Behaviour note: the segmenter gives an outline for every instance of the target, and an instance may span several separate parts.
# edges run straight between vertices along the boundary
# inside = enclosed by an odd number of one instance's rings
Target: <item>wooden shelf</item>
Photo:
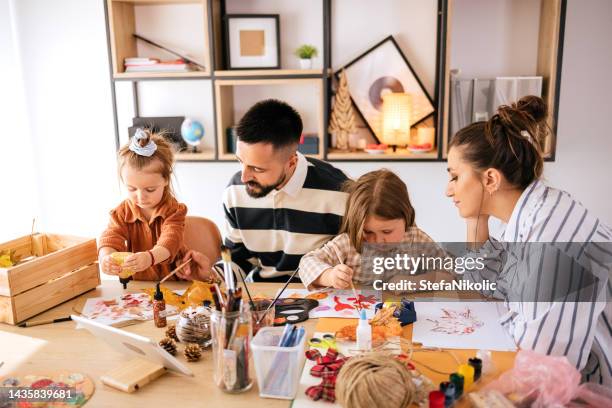
[[[203,151],[195,153],[188,152],[184,152],[176,153],[175,156],[176,161],[209,161],[215,159],[215,153],[213,149],[204,149]]]
[[[387,149],[384,154],[371,154],[363,151],[347,152],[343,152],[336,149],[330,149],[327,154],[327,160],[334,160],[358,161],[362,160],[375,161],[398,160],[436,160],[438,156],[436,148],[432,151],[424,153],[413,153],[405,149],[398,149],[395,153],[391,149]]]
[[[234,153],[220,153],[218,157],[219,160],[228,161],[235,161],[236,159],[236,157]]]
[[[204,79],[211,78],[209,71],[191,71],[189,72],[142,72],[118,73],[114,74],[114,80],[142,80],[165,79]]]
[[[210,66],[208,22],[208,0],[107,0],[108,20],[113,75],[114,79],[132,79],[189,78],[210,76]],[[203,30],[202,34],[203,49],[199,49],[193,53],[195,59],[206,67],[205,71],[182,72],[178,73],[157,72],[124,73],[124,58],[139,56],[136,37],[135,38],[139,6],[155,6],[178,5],[182,4],[201,5],[201,23]],[[169,23],[161,19],[155,23],[159,26],[168,27]],[[155,39],[163,45],[163,38]],[[195,31],[192,35],[199,35]]]
[[[214,77],[226,78],[230,77],[235,78],[264,77],[272,77],[277,78],[282,77],[315,78],[322,78],[324,74],[322,69],[308,69],[304,70],[290,69],[276,69],[272,70],[218,70],[214,71]]]
[[[216,131],[218,152],[218,160],[235,160],[235,155],[228,152],[228,147],[225,130],[235,125],[234,120],[234,87],[243,86],[267,86],[290,85],[307,85],[312,88],[315,93],[318,106],[317,113],[316,134],[321,135],[325,135],[324,111],[325,107],[324,96],[323,81],[319,78],[271,78],[267,79],[259,78],[248,78],[244,79],[217,79],[214,81],[215,93],[215,112],[217,120],[217,127]],[[324,137],[319,135],[319,144],[318,148],[319,154],[311,156],[323,159]]]
[[[564,29],[564,11],[566,0],[541,0],[539,22],[536,75],[543,77],[542,97],[548,106],[550,114],[548,124],[553,131],[545,142],[546,159],[554,159],[556,143],[555,139],[556,131],[556,122],[558,111],[559,74],[561,69],[559,56],[563,47],[562,41]],[[443,73],[444,81],[440,97],[442,108],[442,127],[441,132],[442,158],[447,159],[450,134],[450,82],[451,78],[450,71],[452,67],[451,54],[452,46],[452,25],[455,8],[463,6],[459,0],[448,0],[445,12],[445,25],[444,32],[440,34],[444,39],[444,51],[441,55],[441,61],[444,65]]]

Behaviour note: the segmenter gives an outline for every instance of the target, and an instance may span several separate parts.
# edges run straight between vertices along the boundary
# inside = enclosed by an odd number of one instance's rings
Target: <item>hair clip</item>
[[[526,139],[531,143],[533,142],[533,140],[530,134],[527,130],[523,130],[520,132],[521,136],[522,136]]]
[[[157,149],[156,143],[150,138],[149,141],[144,147],[140,145],[140,141],[144,139],[148,139],[149,137],[145,131],[141,128],[137,128],[135,133],[130,142],[129,149],[139,155],[149,157],[153,155]]]

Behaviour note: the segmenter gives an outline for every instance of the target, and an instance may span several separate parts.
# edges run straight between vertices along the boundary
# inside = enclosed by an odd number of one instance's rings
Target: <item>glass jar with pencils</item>
[[[250,389],[253,382],[249,375],[250,344],[252,335],[252,318],[247,304],[241,304],[238,311],[213,310],[210,319],[213,350],[214,380],[217,386],[227,393],[240,393]]]

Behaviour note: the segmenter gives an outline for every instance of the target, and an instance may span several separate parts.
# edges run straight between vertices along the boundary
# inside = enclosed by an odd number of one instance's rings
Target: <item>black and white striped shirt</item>
[[[241,180],[241,171],[234,175],[223,195],[223,201],[226,218],[226,245],[232,250],[232,259],[246,274],[254,265],[261,266],[260,277],[271,278],[291,274],[298,266],[302,255],[318,248],[338,233],[345,207],[347,194],[341,191],[342,183],[348,179],[342,171],[322,161],[305,157],[298,152],[298,162],[293,175],[282,189],[273,191],[263,198],[253,198],[248,195]]]
[[[546,186],[542,181],[538,180],[528,186],[519,199],[499,241],[492,239],[483,246],[479,252],[493,255],[484,270],[465,273],[468,279],[476,281],[487,279],[498,282],[498,291],[507,301],[508,312],[501,320],[502,325],[508,330],[520,348],[533,350],[550,355],[564,356],[582,372],[584,380],[612,385],[612,287],[610,271],[612,256],[612,231],[566,192]],[[603,289],[590,295],[574,291],[570,296],[552,298],[550,286],[564,284],[557,277],[562,276],[574,281],[574,286],[583,276],[581,271],[597,274]],[[508,294],[515,288],[530,292],[529,299],[522,292],[519,297]],[[559,264],[560,256],[570,262]],[[510,243],[542,243],[538,244],[514,244]]]

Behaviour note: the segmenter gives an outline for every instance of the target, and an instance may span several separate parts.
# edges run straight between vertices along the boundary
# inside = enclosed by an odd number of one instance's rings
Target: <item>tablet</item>
[[[126,355],[144,359],[164,366],[169,369],[189,376],[193,376],[193,372],[151,339],[113,327],[104,325],[92,320],[78,316],[72,314],[71,318],[77,323],[77,328],[84,327],[97,337],[104,341],[116,350]]]

